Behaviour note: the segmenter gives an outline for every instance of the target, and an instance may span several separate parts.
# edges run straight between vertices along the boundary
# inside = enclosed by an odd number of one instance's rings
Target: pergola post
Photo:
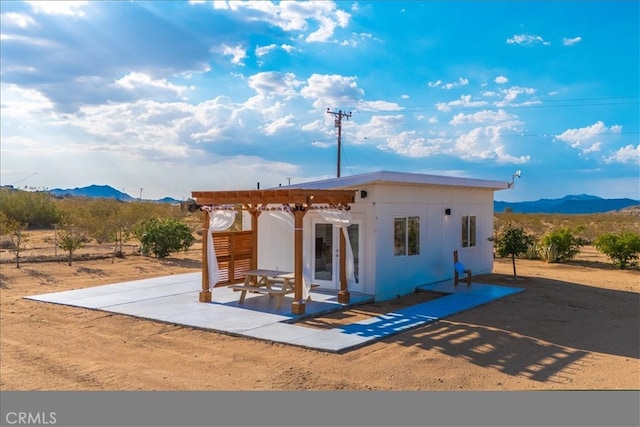
[[[340,280],[340,289],[338,293],[338,302],[344,304],[350,303],[350,294],[348,288],[348,284],[346,268],[346,239],[344,233],[346,232],[346,228],[339,227],[340,236],[339,241],[340,241],[339,258]]]
[[[296,205],[293,210],[294,216],[294,300],[292,304],[292,313],[296,315],[301,315],[305,314],[306,307],[306,303],[304,299],[302,290],[303,286],[303,220],[306,210],[302,205]]]
[[[250,209],[251,219],[252,241],[252,253],[251,264],[250,269],[257,269],[258,265],[258,218],[261,213],[260,209]]]
[[[209,231],[210,215],[207,210],[203,210],[202,237],[202,289],[199,294],[199,302],[212,302],[212,294],[210,289],[209,278],[207,239],[209,238],[210,229]]]

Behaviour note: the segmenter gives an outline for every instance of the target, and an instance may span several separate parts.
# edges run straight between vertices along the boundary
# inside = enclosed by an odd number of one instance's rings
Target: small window
[[[412,256],[419,255],[420,251],[420,217],[398,217],[394,219],[394,256]]]
[[[462,237],[461,246],[464,247],[476,247],[476,215],[471,215],[469,216],[462,216],[462,232],[461,239]]]

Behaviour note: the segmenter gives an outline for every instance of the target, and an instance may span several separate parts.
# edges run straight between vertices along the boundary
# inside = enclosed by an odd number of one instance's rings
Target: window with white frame
[[[461,235],[462,239],[462,247],[476,247],[476,215],[469,215],[467,216],[462,216],[462,231]]]
[[[407,217],[394,217],[394,256],[410,256],[419,255],[420,251],[420,218],[416,216],[411,216]]]

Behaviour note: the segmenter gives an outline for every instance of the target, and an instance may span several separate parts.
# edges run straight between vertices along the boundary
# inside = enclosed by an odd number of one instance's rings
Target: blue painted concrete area
[[[522,289],[478,283],[468,287],[464,284],[454,287],[451,281],[419,287],[419,290],[432,291],[448,294],[442,297],[365,320],[327,330],[310,328],[296,324],[297,320],[347,308],[338,302],[336,294],[315,290],[311,293],[312,299],[306,305],[306,312],[304,316],[291,315],[291,297],[286,297],[281,307],[276,309],[276,299],[262,294],[248,294],[244,304],[238,304],[239,294],[225,287],[215,288],[213,292],[213,303],[202,303],[198,301],[201,279],[200,273],[183,274],[25,297],[31,300],[98,310],[147,319],[292,345],[324,351],[340,353],[369,344],[378,340],[452,315],[522,291]],[[352,293],[350,306],[374,301],[372,296]]]

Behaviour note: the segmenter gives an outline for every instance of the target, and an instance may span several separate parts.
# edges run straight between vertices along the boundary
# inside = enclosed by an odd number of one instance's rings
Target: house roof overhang
[[[446,176],[401,172],[378,171],[363,174],[303,183],[297,184],[286,188],[324,189],[355,188],[366,185],[379,184],[422,186],[440,186],[470,188],[491,190],[495,191],[509,188],[508,182],[458,177]]]
[[[274,204],[306,206],[319,205],[346,206],[355,202],[355,190],[333,189],[267,189],[261,190],[219,191],[192,191],[192,196],[196,201],[198,205],[205,206],[209,205],[213,206],[218,205],[237,205],[239,204],[247,206],[256,205],[269,205]]]

